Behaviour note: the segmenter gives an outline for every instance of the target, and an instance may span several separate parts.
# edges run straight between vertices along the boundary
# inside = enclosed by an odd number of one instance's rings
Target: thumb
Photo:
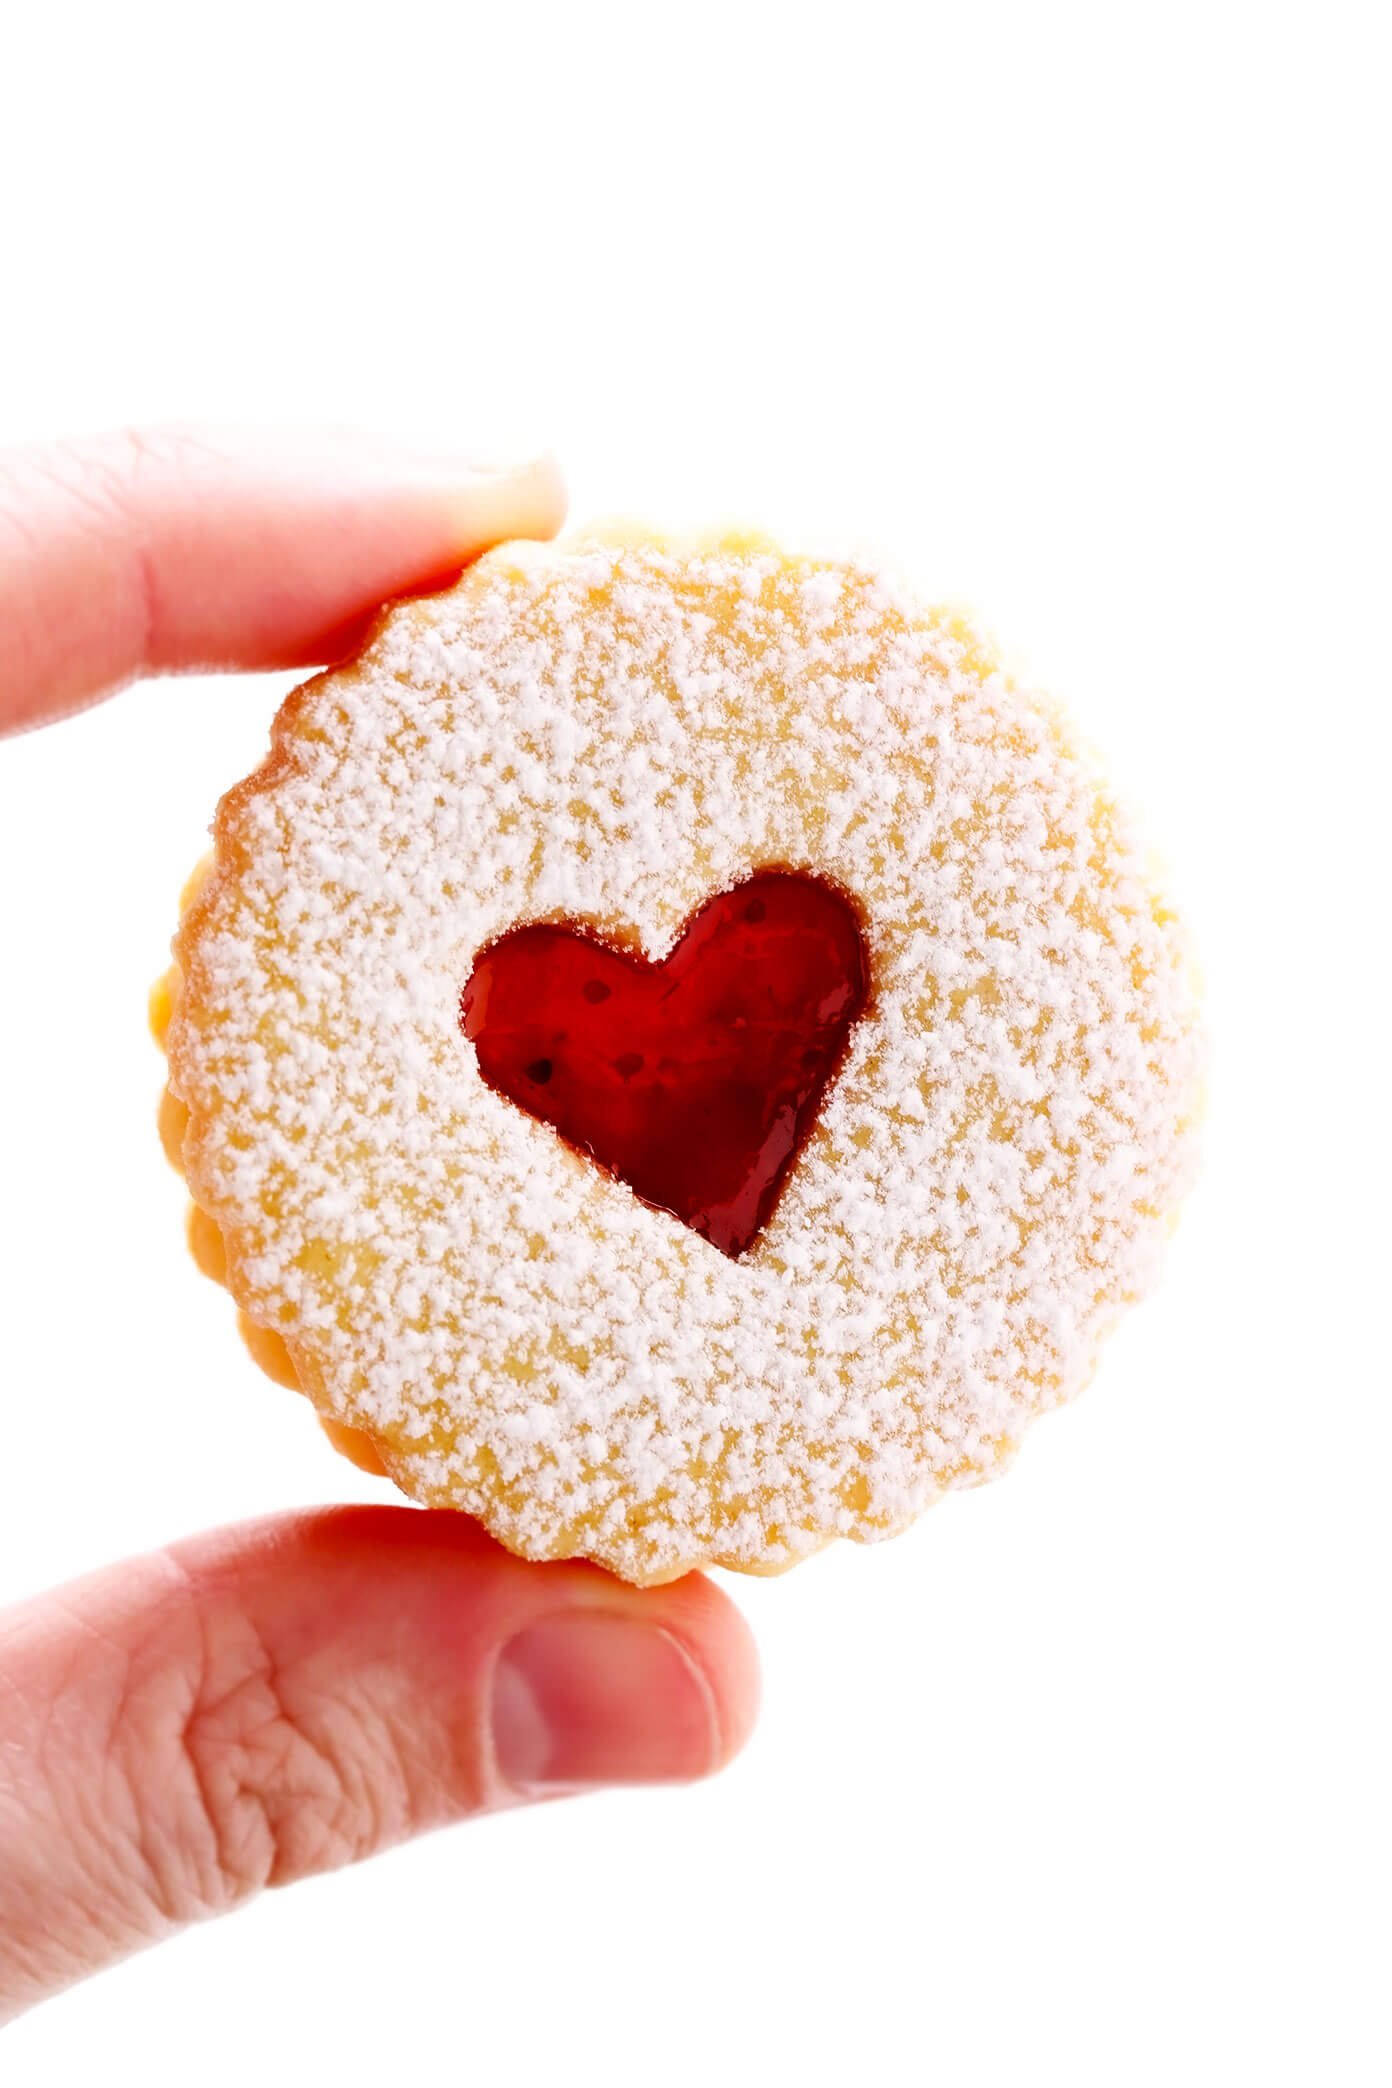
[[[533,1566],[506,1553],[464,1517],[442,1510],[344,1508],[268,1521],[185,1542],[76,1584],[0,1619],[0,2018],[192,1920],[230,1909],[261,1890],[364,1857],[403,1838],[481,1811],[599,1784],[685,1780],[715,1771],[745,1740],[757,1697],[753,1648],[736,1610],[708,1583],[694,1576],[654,1591],[637,1591],[582,1563]]]

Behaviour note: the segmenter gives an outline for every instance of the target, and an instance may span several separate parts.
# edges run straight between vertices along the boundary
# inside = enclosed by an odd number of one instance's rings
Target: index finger
[[[566,506],[559,471],[549,457],[497,472],[385,439],[342,431],[296,434],[167,427],[0,453],[0,733],[71,711],[141,675],[197,668],[266,668],[317,664],[340,655],[354,626],[386,598],[442,582],[489,545],[512,536],[548,537],[558,528]]]

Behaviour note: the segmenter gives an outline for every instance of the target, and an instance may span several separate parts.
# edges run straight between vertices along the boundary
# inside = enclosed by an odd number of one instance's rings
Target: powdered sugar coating
[[[371,1433],[396,1480],[420,1500],[466,1508],[526,1555],[590,1554],[635,1580],[657,1580],[704,1560],[763,1570],[791,1562],[834,1534],[871,1538],[901,1527],[944,1488],[990,1476],[1009,1456],[1028,1417],[1079,1388],[1118,1306],[1144,1289],[1191,1164],[1199,1056],[1186,952],[1125,822],[1048,707],[1011,687],[965,625],[917,607],[880,574],[735,539],[696,549],[595,540],[490,553],[447,595],[394,610],[359,662],[307,685],[283,711],[270,764],[223,803],[215,873],[180,931],[184,994],[169,1038],[172,1082],[191,1110],[184,1160],[194,1195],[224,1229],[238,1302],[288,1340],[302,1382],[325,1414]],[[459,992],[480,946],[524,920],[584,919],[661,957],[702,902],[770,862],[835,878],[864,907],[875,998],[769,1226],[739,1263],[634,1196],[484,1084],[458,1023]]]

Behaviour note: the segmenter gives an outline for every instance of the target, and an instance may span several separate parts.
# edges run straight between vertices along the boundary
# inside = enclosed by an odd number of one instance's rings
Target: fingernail
[[[520,445],[515,449],[483,450],[461,450],[446,445],[436,446],[417,442],[404,452],[406,459],[424,473],[438,478],[442,473],[466,479],[475,477],[517,479],[556,469],[554,454],[549,448]]]
[[[676,1639],[661,1627],[612,1612],[582,1610],[554,1615],[528,1627],[504,1647],[495,1672],[492,1709],[495,1758],[499,1773],[513,1788],[530,1792],[601,1785],[687,1780],[710,1772],[719,1760],[720,1738],[711,1689],[703,1674]]]
[[[472,471],[483,476],[502,476],[512,478],[522,478],[551,473],[557,469],[554,452],[549,449],[521,449],[517,453],[493,456],[475,455],[472,460]]]

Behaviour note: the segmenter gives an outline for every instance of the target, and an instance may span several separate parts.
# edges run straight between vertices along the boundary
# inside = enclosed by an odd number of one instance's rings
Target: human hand
[[[536,1566],[511,1557],[462,1515],[404,1507],[342,1507],[285,1516],[183,1541],[0,1615],[0,2019],[192,1920],[233,1908],[259,1891],[369,1855],[401,1839],[479,1812],[597,1785],[694,1779],[723,1765],[748,1735],[758,1689],[752,1643],[734,1606],[698,1575],[642,1593],[581,1562]],[[167,430],[0,456],[0,733],[57,717],[142,674],[193,668],[306,666],[344,653],[381,599],[438,582],[503,536],[553,534],[565,501],[550,461],[497,474],[349,436],[266,440]]]

